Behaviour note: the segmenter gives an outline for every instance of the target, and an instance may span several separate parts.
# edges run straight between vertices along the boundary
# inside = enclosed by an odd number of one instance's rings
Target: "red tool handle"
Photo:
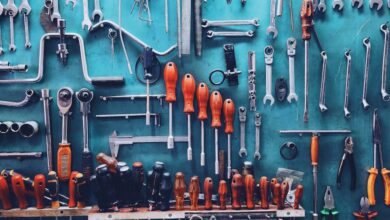
[[[200,189],[199,181],[199,177],[197,176],[195,176],[191,178],[189,186],[189,190],[191,205],[191,210],[195,210],[194,211],[198,210],[198,204]]]
[[[44,199],[45,190],[46,186],[46,178],[45,176],[41,174],[37,174],[34,178],[34,196],[36,200],[36,207],[37,209],[41,209],[45,208]]]
[[[232,195],[232,208],[235,209],[241,209],[241,192],[243,185],[242,176],[239,174],[235,174],[232,179],[231,187]]]
[[[278,181],[276,178],[272,178],[270,184],[270,189],[272,193],[272,204],[276,205],[277,203],[277,199],[274,195],[274,191],[275,185],[276,183],[277,185]]]
[[[313,8],[313,4],[312,0],[303,0],[302,6],[301,8],[301,12],[300,17],[301,15],[302,34],[302,39],[305,40],[310,40],[311,36],[312,23],[314,11]]]
[[[79,172],[76,171],[72,171],[70,176],[69,183],[69,202],[68,204],[69,208],[73,208],[77,206],[76,195],[76,177]]]
[[[221,113],[223,102],[221,94],[217,91],[215,91],[211,93],[210,98],[210,105],[212,116],[212,121],[211,125],[213,128],[217,128],[221,127]]]
[[[182,172],[178,172],[175,176],[174,189],[174,191],[176,199],[176,210],[181,211],[179,210],[184,210],[184,194],[186,190],[186,186],[184,178],[184,174]]]
[[[207,210],[211,210],[212,208],[212,198],[213,182],[211,178],[210,177],[206,177],[204,181],[204,189],[205,209]]]
[[[0,176],[0,199],[2,204],[2,208],[5,210],[8,210],[12,208],[12,204],[10,198],[10,190],[8,186],[8,184],[6,180],[3,176]]]
[[[111,157],[103,153],[99,153],[96,157],[96,159],[98,162],[98,163],[107,165],[107,166],[111,172],[116,173],[117,171],[118,161],[113,157]]]
[[[273,194],[274,197],[276,202],[277,208],[277,209],[281,210],[283,209],[282,194],[281,189],[281,185],[280,183],[276,183],[274,187]]]
[[[219,199],[220,205],[220,209],[222,210],[226,210],[226,199],[227,189],[227,185],[226,181],[222,180],[220,180],[218,190]]]
[[[206,120],[208,117],[207,112],[207,108],[209,96],[209,91],[208,87],[205,83],[201,83],[198,85],[197,92],[197,98],[199,111],[198,114],[198,119],[201,120]]]
[[[295,197],[293,207],[295,209],[299,209],[299,207],[301,200],[303,196],[303,185],[300,184],[296,186],[295,193]]]
[[[286,180],[282,182],[281,187],[281,204],[283,209],[285,208],[284,205],[285,205],[285,201],[287,197],[289,190],[289,184]]]
[[[251,174],[247,174],[245,177],[244,181],[246,196],[246,203],[247,209],[254,209],[255,205],[254,204],[254,192],[255,182],[254,178]]]
[[[260,178],[260,195],[261,199],[260,208],[263,209],[267,209],[269,208],[268,197],[268,185],[269,185],[267,177],[264,176]]]
[[[72,161],[71,148],[69,143],[66,144],[60,143],[58,148],[57,155],[57,169],[58,177],[60,181],[64,181],[69,180],[71,168]]]
[[[225,133],[230,134],[232,134],[234,130],[234,124],[233,126],[234,118],[235,108],[234,103],[231,99],[227,99],[224,101],[223,108],[224,115],[225,121]]]
[[[166,90],[166,101],[171,103],[176,101],[176,88],[178,77],[178,70],[176,64],[172,62],[168,62],[165,66],[164,71],[164,79]]]
[[[27,209],[28,207],[28,205],[26,197],[26,189],[24,181],[22,176],[20,175],[13,175],[11,179],[12,188],[18,202],[19,208],[22,209]]]
[[[196,86],[194,77],[190,74],[185,74],[182,80],[182,91],[184,99],[184,113],[190,114],[194,112],[194,106],[193,104]]]

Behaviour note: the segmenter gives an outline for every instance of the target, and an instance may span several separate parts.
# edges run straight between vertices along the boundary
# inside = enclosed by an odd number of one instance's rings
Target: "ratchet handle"
[[[45,176],[41,174],[37,174],[34,178],[34,196],[36,200],[36,208],[39,209],[43,209],[45,206],[44,201],[44,197],[46,185],[46,180]]]
[[[65,144],[61,143],[60,142],[57,154],[57,169],[58,177],[60,181],[64,181],[69,180],[69,179],[71,172],[71,151],[70,144],[68,143]]]
[[[230,134],[232,134],[234,130],[234,126],[233,124],[234,118],[235,108],[233,100],[229,99],[227,99],[224,101],[223,108],[225,120],[225,133]]]
[[[205,83],[201,83],[198,85],[197,92],[197,98],[199,111],[198,114],[198,119],[201,120],[205,120],[208,118],[207,111],[207,107],[209,96],[209,90],[206,84]]]
[[[89,179],[92,174],[93,170],[93,160],[92,153],[88,151],[89,152],[83,152],[82,155],[82,172],[85,178]]]
[[[171,103],[176,101],[176,86],[178,78],[178,69],[175,63],[171,62],[169,62],[165,65],[164,72],[164,79],[166,90],[166,101]]]
[[[267,209],[269,208],[268,197],[268,185],[269,185],[267,177],[264,176],[260,178],[260,195],[261,199],[260,208],[263,209]]]
[[[378,174],[378,170],[375,168],[370,168],[368,171],[369,175],[367,185],[367,192],[369,203],[372,206],[376,204],[375,193],[375,184],[376,178]]]
[[[190,114],[194,112],[194,106],[193,104],[196,86],[194,77],[190,74],[185,74],[182,80],[182,91],[184,99],[184,113]]]
[[[210,105],[212,116],[212,120],[211,125],[213,128],[217,128],[221,127],[221,112],[223,103],[221,94],[217,91],[214,91],[210,96]]]

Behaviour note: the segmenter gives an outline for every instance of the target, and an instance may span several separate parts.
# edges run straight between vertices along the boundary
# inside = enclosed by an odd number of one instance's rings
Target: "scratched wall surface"
[[[262,160],[254,162],[256,180],[263,176],[273,177],[280,166],[305,172],[303,183],[305,187],[303,205],[307,211],[307,219],[311,219],[312,201],[312,180],[309,149],[310,136],[280,135],[279,129],[352,129],[357,173],[357,190],[349,191],[349,171],[347,166],[341,189],[336,189],[336,175],[338,164],[343,152],[344,135],[326,136],[320,137],[319,168],[319,209],[323,206],[323,194],[327,185],[332,186],[336,205],[342,219],[353,219],[352,212],[358,209],[360,197],[366,195],[367,168],[372,167],[371,121],[373,109],[378,108],[382,123],[384,166],[390,166],[390,137],[386,134],[389,127],[389,106],[381,100],[380,88],[383,36],[379,29],[379,25],[389,20],[390,10],[385,8],[378,12],[370,9],[366,0],[362,9],[352,8],[348,0],[342,12],[333,11],[329,0],[326,13],[315,16],[316,27],[322,46],[328,53],[328,71],[326,89],[328,112],[320,113],[318,106],[321,72],[320,51],[313,40],[310,46],[310,69],[309,96],[310,120],[306,125],[303,121],[303,43],[300,39],[301,34],[299,13],[301,1],[293,0],[295,31],[291,31],[287,0],[285,4],[283,17],[276,19],[280,35],[273,41],[264,32],[269,23],[269,1],[251,0],[243,8],[237,0],[230,5],[221,0],[209,0],[203,7],[203,17],[209,19],[241,19],[260,18],[260,24],[254,39],[218,39],[210,40],[203,37],[203,57],[188,56],[178,60],[176,51],[168,56],[159,58],[162,64],[171,60],[177,63],[181,77],[187,72],[193,73],[197,83],[206,82],[211,90],[219,90],[224,98],[232,98],[237,106],[248,106],[247,83],[247,54],[250,49],[257,52],[257,109],[263,116],[261,143]],[[68,65],[64,66],[59,62],[55,53],[57,40],[51,41],[45,49],[44,80],[36,84],[1,85],[0,100],[16,100],[22,98],[25,89],[31,88],[37,90],[48,88],[55,100],[57,90],[63,86],[68,86],[77,91],[84,86],[94,90],[95,98],[92,104],[90,126],[90,145],[94,154],[101,152],[109,153],[108,137],[115,129],[121,135],[166,135],[168,130],[168,109],[166,103],[161,109],[157,101],[152,103],[152,112],[162,113],[162,127],[145,126],[143,119],[97,120],[94,115],[106,113],[137,113],[146,111],[144,101],[119,101],[104,103],[98,97],[102,95],[145,94],[145,85],[139,83],[134,75],[129,75],[119,39],[115,39],[115,55],[111,55],[111,44],[107,36],[107,28],[89,34],[81,29],[82,13],[82,1],[72,10],[70,6],[65,6],[65,1],[60,1],[61,14],[67,21],[67,31],[81,34],[84,40],[90,74],[94,76],[103,75],[125,76],[126,85],[121,87],[92,86],[83,79],[78,48],[72,40],[67,41],[69,52]],[[165,144],[147,144],[121,147],[118,159],[127,162],[142,161],[146,169],[150,170],[155,160],[164,161],[169,172],[185,171],[187,181],[192,175],[211,176],[217,181],[214,171],[214,138],[209,119],[206,123],[206,167],[200,167],[200,123],[194,114],[192,119],[194,158],[191,162],[186,160],[186,144],[176,144],[175,150],[167,150]],[[169,1],[169,33],[164,32],[164,20],[163,1],[150,1],[153,23],[149,25],[137,19],[137,12],[130,16],[130,9],[133,1],[125,0],[122,6],[122,15],[124,28],[161,52],[176,43],[176,1]],[[277,103],[272,107],[261,104],[265,89],[265,72],[263,48],[271,43],[275,49],[273,81],[280,76],[288,78],[288,61],[286,53],[286,39],[292,36],[297,38],[296,75],[296,84],[299,100],[297,104]],[[33,9],[30,22],[32,49],[24,49],[23,23],[20,14],[16,19],[15,28],[17,51],[13,53],[6,52],[1,59],[16,64],[22,63],[30,65],[28,73],[4,74],[1,78],[33,77],[37,72],[39,41],[44,32],[38,19],[43,3],[31,0]],[[0,120],[18,121],[37,120],[40,124],[40,134],[30,139],[22,139],[15,135],[0,136],[1,151],[45,151],[42,103],[36,103],[20,109],[0,107]],[[220,86],[212,86],[208,80],[208,74],[211,70],[225,67],[222,46],[226,43],[235,43],[238,69],[243,72],[239,78],[239,86],[229,87],[226,83]],[[72,145],[74,170],[80,170],[82,146],[82,128],[79,104],[75,101],[70,119],[69,138]],[[239,124],[236,116],[232,155],[233,167],[241,169],[243,160],[253,160],[254,144],[254,113],[249,112],[247,124],[247,145],[250,153],[247,159],[238,158],[239,140]],[[0,168],[14,169],[30,177],[38,173],[47,173],[46,160],[26,160],[22,161],[1,159]],[[368,111],[363,110],[361,100],[365,51],[362,42],[363,37],[371,37],[372,55],[368,89],[368,100],[372,106]],[[352,52],[350,107],[353,116],[348,120],[344,118],[343,107],[346,61],[343,54],[349,48]],[[182,113],[183,97],[179,92],[178,102],[174,103],[174,134],[186,135],[186,116]],[[294,141],[299,147],[298,157],[292,161],[284,161],[279,154],[279,146],[286,141]],[[61,141],[61,125],[55,101],[50,104],[54,146]],[[381,213],[379,219],[389,219],[390,210],[383,205],[383,184],[379,177],[376,188],[377,206],[373,208]],[[118,1],[101,0],[105,18],[118,22]],[[133,67],[142,49],[125,37],[125,43]],[[8,48],[9,37],[9,22],[7,17],[2,16],[1,23],[4,48]],[[165,92],[164,84],[162,79],[150,88],[153,94]],[[220,146],[226,150],[226,136],[220,130]],[[90,12],[93,8],[93,1],[90,1]],[[66,191],[66,183],[60,189]],[[177,91],[181,91],[179,84]]]

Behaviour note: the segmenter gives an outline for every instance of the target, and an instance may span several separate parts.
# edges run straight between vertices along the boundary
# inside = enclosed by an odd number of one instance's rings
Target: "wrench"
[[[281,17],[283,13],[283,0],[278,0],[277,5],[276,16]]]
[[[52,7],[53,11],[51,15],[51,21],[57,23],[58,20],[61,19],[61,14],[60,16],[59,9],[58,0],[52,0],[51,5],[51,9]]]
[[[76,6],[77,2],[77,0],[66,0],[66,5],[69,5],[67,4],[72,3],[72,8],[74,8]]]
[[[258,27],[259,25],[259,21],[258,19],[242,20],[217,20],[213,21],[211,20],[203,19],[202,22],[202,26],[203,28],[214,27],[232,26],[247,25],[252,25]]]
[[[255,133],[255,150],[254,157],[256,160],[260,160],[261,159],[260,148],[260,131],[261,121],[262,117],[260,113],[256,113],[255,116],[255,128],[256,126]]]
[[[343,9],[344,5],[344,0],[333,0],[333,9],[340,11]]]
[[[369,0],[369,3],[371,10],[376,4],[377,10],[378,11],[382,8],[383,4],[383,0]]]
[[[92,26],[92,23],[89,17],[88,2],[88,0],[83,0],[83,14],[82,29],[85,29],[86,26],[88,31],[89,30],[90,30]]]
[[[265,59],[266,69],[266,94],[263,99],[263,103],[266,104],[268,100],[269,101],[271,106],[274,104],[274,98],[272,94],[272,67],[274,50],[272,46],[267,46],[264,50]]]
[[[0,1],[0,15],[2,15],[4,11],[4,7]]]
[[[388,0],[388,8],[390,8],[390,0]]]
[[[318,5],[318,10],[323,13],[326,11],[327,6],[326,5],[326,1],[324,0],[320,0],[319,4]]]
[[[366,49],[365,66],[364,74],[363,89],[362,101],[363,107],[366,110],[368,110],[370,106],[367,101],[366,96],[367,98],[367,90],[368,80],[370,65],[371,47],[370,38],[364,38],[363,41],[363,45],[364,45]]]
[[[386,80],[387,74],[388,53],[389,45],[389,29],[387,23],[380,25],[380,30],[383,32],[384,36],[384,47],[383,52],[382,71],[382,75],[381,92],[383,101],[390,101],[390,96],[387,92]]]
[[[267,31],[266,29],[267,35],[273,34],[273,38],[275,39],[277,37],[278,33],[278,31],[276,27],[275,17],[276,9],[276,0],[271,0],[270,13],[270,24],[267,29]]]
[[[345,53],[345,57],[347,61],[346,76],[345,88],[344,105],[344,114],[346,118],[350,118],[351,114],[348,108],[349,100],[349,90],[350,84],[349,84],[350,79],[351,65],[352,58],[351,57],[351,51],[349,50],[348,49]]]
[[[6,6],[5,7],[8,17],[9,15],[10,21],[10,40],[9,51],[13,52],[16,51],[16,48],[14,34],[14,18],[17,14],[18,13],[18,9],[14,2],[14,0],[8,0],[8,2]]]
[[[361,8],[363,5],[363,0],[351,0],[352,7],[358,6],[357,7],[357,8]]]
[[[296,39],[294,38],[288,38],[287,43],[287,54],[289,58],[289,78],[290,90],[287,99],[290,104],[294,99],[296,103],[298,101],[298,97],[295,91],[295,64],[296,44]]]
[[[97,19],[99,22],[103,20],[103,13],[100,6],[100,0],[94,0],[94,9],[92,13],[92,20],[96,20],[97,17],[99,19]]]
[[[25,48],[31,48],[30,36],[29,31],[29,20],[28,16],[31,12],[31,7],[28,1],[29,0],[22,0],[22,2],[19,7],[19,13],[23,14],[24,25],[25,37]]]
[[[240,145],[239,156],[242,157],[246,157],[247,155],[247,151],[245,143],[246,138],[245,137],[246,131],[245,133],[246,121],[246,112],[247,114],[246,108],[242,106],[242,107],[239,108],[239,112],[240,130]]]
[[[323,51],[320,53],[322,60],[322,74],[321,81],[320,98],[319,107],[321,112],[324,112],[328,110],[328,109],[325,104],[325,85],[326,81],[327,63],[327,55],[325,51]]]
[[[207,37],[209,38],[218,37],[250,37],[250,38],[254,36],[254,32],[252,30],[248,31],[213,31],[209,30],[207,33]]]

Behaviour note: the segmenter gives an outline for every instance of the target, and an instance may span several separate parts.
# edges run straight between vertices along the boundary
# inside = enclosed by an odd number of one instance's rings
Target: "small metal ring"
[[[116,39],[117,37],[117,31],[111,28],[109,28],[108,33],[108,38],[111,39]]]
[[[288,160],[292,160],[296,158],[298,153],[298,149],[296,144],[292,142],[286,142],[282,144],[280,148],[280,154],[283,159]]]
[[[224,71],[217,69],[215,71],[214,69],[211,73],[210,71],[209,78],[210,83],[212,83],[214,85],[220,85],[225,81],[226,77],[226,75]],[[213,75],[217,73],[221,73],[222,75],[223,76],[221,81],[216,81],[218,82],[213,81]]]
[[[135,69],[135,74],[138,81],[144,84],[146,84],[146,81],[142,79],[139,75],[137,70],[140,63],[143,59],[143,57],[141,56],[139,56],[136,62]],[[157,60],[159,59],[155,59],[157,63],[158,67],[158,71],[156,72],[158,72],[157,77],[153,78],[149,81],[150,86],[151,85],[155,83],[160,79],[161,71],[161,63]]]

